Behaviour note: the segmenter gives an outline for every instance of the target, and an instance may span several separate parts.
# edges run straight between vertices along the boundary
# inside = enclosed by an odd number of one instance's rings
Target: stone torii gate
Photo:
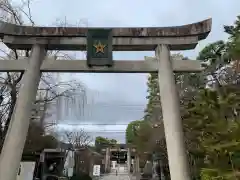
[[[159,76],[160,94],[163,113],[163,119],[166,137],[170,171],[172,180],[190,180],[189,172],[185,152],[183,134],[179,106],[179,102],[173,74],[173,71],[188,72],[197,72],[202,70],[200,62],[187,60],[170,60],[170,50],[183,50],[194,49],[199,40],[205,39],[211,30],[212,19],[208,19],[201,22],[182,26],[173,27],[151,28],[112,28],[112,46],[114,51],[138,51],[155,50],[156,58],[148,58],[144,61],[114,61],[113,67],[88,67],[86,61],[78,61],[54,60],[50,58],[45,58],[46,50],[86,50],[86,39],[88,28],[52,27],[40,27],[20,26],[3,22],[0,22],[0,35],[3,41],[9,48],[21,50],[31,50],[31,54],[29,58],[16,61],[0,61],[0,71],[5,72],[24,72],[14,114],[11,121],[0,157],[0,180],[15,180],[18,170],[25,142],[30,121],[30,113],[35,99],[38,86],[42,72],[94,72],[98,73],[102,72],[121,73],[139,73],[158,72]]]

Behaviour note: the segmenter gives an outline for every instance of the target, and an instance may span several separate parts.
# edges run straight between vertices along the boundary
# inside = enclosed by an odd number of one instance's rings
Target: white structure
[[[17,176],[16,180],[33,180],[34,171],[35,167],[35,162],[21,162],[20,165]]]
[[[100,176],[100,165],[94,165],[93,168],[93,176]]]
[[[111,161],[111,166],[112,170],[116,170],[117,168],[117,161]]]
[[[67,151],[67,156],[65,160],[64,169],[65,172],[68,177],[72,177],[73,175],[73,171],[75,163],[74,156],[75,155],[74,151],[69,151],[71,150]]]

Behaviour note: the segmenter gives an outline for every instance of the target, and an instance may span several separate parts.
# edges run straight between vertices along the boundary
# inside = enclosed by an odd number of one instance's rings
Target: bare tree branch
[[[93,141],[92,137],[86,132],[85,133],[84,129],[80,129],[79,131],[74,132],[64,131],[64,133],[63,133],[68,143],[70,144],[76,149],[88,146],[89,145],[91,145],[89,144],[93,142]]]

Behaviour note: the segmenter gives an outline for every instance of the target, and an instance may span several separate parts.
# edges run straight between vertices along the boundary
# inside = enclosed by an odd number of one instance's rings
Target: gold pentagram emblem
[[[98,44],[96,44],[92,45],[96,48],[96,53],[100,53],[99,52],[104,54],[104,48],[107,46],[103,44],[99,41],[98,40]]]

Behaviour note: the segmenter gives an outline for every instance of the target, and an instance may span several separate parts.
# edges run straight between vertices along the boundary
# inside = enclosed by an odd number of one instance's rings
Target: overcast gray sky
[[[199,51],[207,44],[222,39],[226,40],[227,36],[223,31],[223,25],[231,25],[235,20],[237,15],[240,15],[240,0],[234,0],[170,0],[166,1],[156,0],[104,0],[100,1],[94,0],[73,0],[69,1],[57,0],[34,0],[31,6],[32,16],[37,25],[49,26],[53,25],[56,19],[67,20],[68,24],[87,26],[102,27],[100,26],[116,27],[120,26],[125,27],[138,27],[143,26],[147,27],[158,26],[172,26],[188,24],[206,19],[211,17],[213,20],[213,26],[212,31],[207,39],[199,43],[195,50],[181,52],[186,56],[191,58],[195,58]],[[95,99],[89,104],[89,109],[91,116],[78,118],[70,117],[65,117],[67,123],[91,123],[95,124],[104,123],[113,123],[120,124],[141,118],[146,104],[146,98],[147,93],[146,80],[147,74],[72,74],[71,77],[68,75],[62,75],[62,79],[74,78],[78,79],[87,85],[89,97]],[[126,59],[139,60],[144,59],[144,56],[154,56],[153,52],[118,52],[114,54],[114,59]],[[104,136],[116,138],[122,142],[124,139],[124,134],[116,133],[105,133]],[[125,126],[108,126],[109,129],[125,130]],[[104,130],[102,126],[91,126],[91,129]],[[77,56],[80,57],[79,53]]]

